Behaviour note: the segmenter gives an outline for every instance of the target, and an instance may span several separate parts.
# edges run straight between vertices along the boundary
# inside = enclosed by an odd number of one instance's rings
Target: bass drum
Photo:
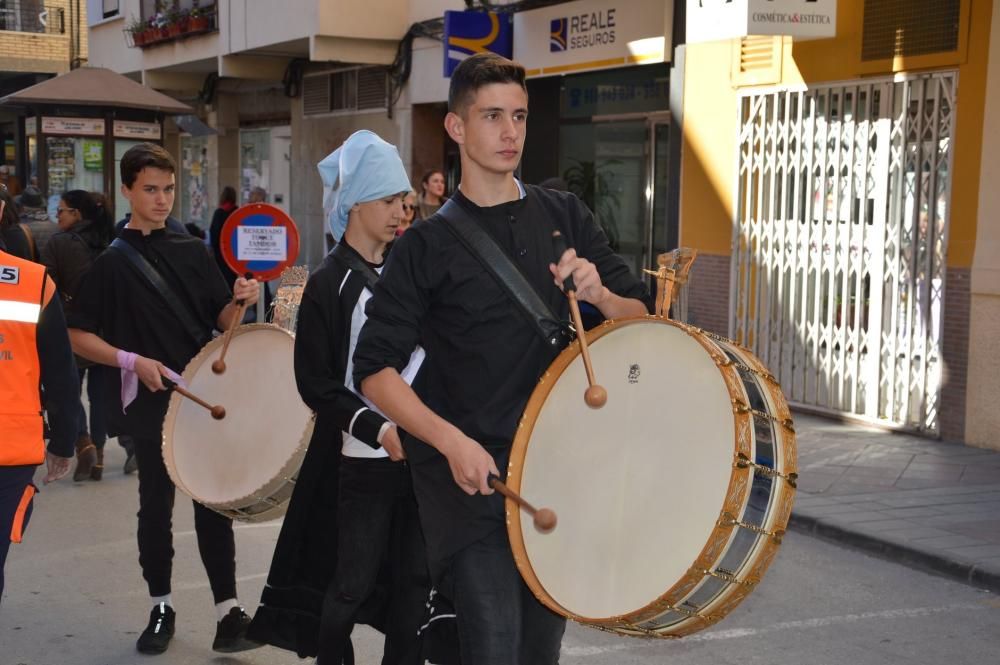
[[[752,354],[728,340],[664,318],[650,317],[606,323],[587,334],[596,380],[608,390],[604,408],[589,410],[582,399],[588,383],[577,341],[564,350],[541,379],[528,404],[512,448],[507,484],[535,505],[551,507],[558,515],[558,527],[548,535],[535,531],[531,517],[507,500],[508,531],[517,566],[530,589],[548,608],[577,622],[627,635],[677,638],[707,627],[724,617],[757,585],[776,554],[790,516],[796,477],[796,449],[789,409],[776,381]]]
[[[225,336],[219,336],[207,344],[183,371],[183,378],[191,392],[210,403],[225,406],[226,417],[215,421],[206,409],[175,393],[171,397],[163,428],[163,457],[170,478],[180,490],[205,506],[233,519],[256,522],[277,518],[284,514],[313,430],[313,414],[300,398],[295,381],[293,365],[294,334],[268,323],[239,326],[234,332],[225,359],[226,371],[218,376],[210,367],[221,351]]]

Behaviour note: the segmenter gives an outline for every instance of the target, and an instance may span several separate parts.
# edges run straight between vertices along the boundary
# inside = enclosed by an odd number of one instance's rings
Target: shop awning
[[[92,106],[110,108],[123,108],[149,110],[169,114],[189,114],[194,111],[191,107],[120,74],[104,68],[82,67],[1,98],[0,105],[30,107],[40,105]]]

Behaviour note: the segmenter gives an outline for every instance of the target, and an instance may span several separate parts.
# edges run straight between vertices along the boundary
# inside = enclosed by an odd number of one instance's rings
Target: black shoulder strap
[[[543,340],[556,351],[561,350],[570,339],[568,327],[563,324],[505,252],[490,235],[469,213],[463,206],[452,197],[436,212],[446,226],[480,262],[526,316]]]
[[[370,265],[365,262],[354,252],[349,249],[342,243],[337,243],[331,253],[333,257],[349,268],[358,272],[365,277],[368,288],[370,292],[379,278],[378,274]]]
[[[183,304],[161,275],[152,267],[142,254],[126,241],[121,238],[116,238],[109,246],[124,255],[133,266],[153,287],[163,298],[186,331],[199,346],[204,345],[208,340],[202,326],[198,325],[197,320],[187,307]]]

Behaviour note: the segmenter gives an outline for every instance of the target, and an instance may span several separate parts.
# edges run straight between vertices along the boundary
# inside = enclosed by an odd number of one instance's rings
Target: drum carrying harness
[[[524,314],[546,345],[555,353],[560,352],[575,336],[575,332],[568,322],[560,321],[558,317],[540,296],[521,271],[494,239],[472,216],[466,209],[452,197],[436,213],[451,232],[486,269]]]
[[[164,279],[138,250],[126,241],[117,237],[109,246],[122,254],[132,265],[153,287],[161,296],[174,313],[184,329],[200,348],[210,340],[210,334],[206,335],[202,327],[198,325],[196,318],[189,309],[180,300]]]

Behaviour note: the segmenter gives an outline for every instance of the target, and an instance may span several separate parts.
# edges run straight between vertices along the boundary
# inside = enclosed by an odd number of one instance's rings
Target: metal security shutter
[[[326,113],[330,111],[330,77],[327,73],[322,75],[306,76],[303,80],[303,114],[308,115]]]
[[[358,110],[371,109],[381,109],[387,107],[387,74],[383,68],[366,68],[358,71],[357,84],[358,88],[357,97],[357,106]]]
[[[752,349],[771,369],[792,402],[820,410],[853,414],[878,422],[931,433],[938,433],[942,366],[941,338],[943,321],[956,77],[951,71],[892,80],[863,80],[843,85],[748,93],[742,97],[731,277],[730,336]]]
[[[864,4],[864,16],[862,42],[862,61],[884,60],[895,57],[912,56],[955,51],[959,45],[961,0],[866,0]]]
[[[357,70],[348,70],[335,73],[331,75],[331,110],[337,111],[354,110],[357,108]]]

